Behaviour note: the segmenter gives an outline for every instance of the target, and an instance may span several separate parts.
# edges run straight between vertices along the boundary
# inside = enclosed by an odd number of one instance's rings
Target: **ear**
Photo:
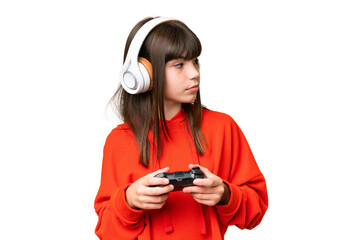
[[[146,91],[150,91],[152,89],[153,85],[153,75],[152,66],[150,62],[146,59],[142,57],[139,57],[138,60],[138,62],[144,66],[146,70],[148,75],[149,75],[150,83],[149,89]],[[143,74],[145,74],[144,72]]]

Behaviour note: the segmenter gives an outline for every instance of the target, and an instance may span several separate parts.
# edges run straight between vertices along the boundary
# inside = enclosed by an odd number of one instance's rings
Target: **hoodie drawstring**
[[[166,233],[169,233],[174,231],[174,230],[171,219],[171,215],[169,209],[168,204],[166,201],[161,211],[163,218],[164,228]]]
[[[174,228],[172,224],[171,215],[167,201],[164,205],[160,210],[163,218],[164,231],[167,233],[170,233],[174,231]],[[189,132],[191,136],[192,135],[190,129],[188,125],[188,121],[185,121],[183,125],[186,134],[187,142],[188,140],[190,150],[192,154],[192,159],[196,161],[196,163],[200,165],[198,153],[194,147],[194,144],[189,135]],[[199,218],[200,216],[200,222],[201,226],[200,231],[202,235],[207,235],[207,229],[205,217],[205,213],[204,213],[206,210],[204,205],[198,203],[200,213]],[[153,171],[156,169],[160,169],[161,167],[159,162],[156,156],[154,154],[154,159],[155,163],[154,164]],[[152,133],[150,130],[149,139],[151,144],[153,144],[152,141]]]
[[[201,230],[200,230],[202,235],[207,235],[207,228],[205,218],[204,210],[205,210],[203,205],[199,204],[200,208],[201,225]]]
[[[171,216],[168,204],[166,201],[164,205],[160,210],[163,218],[163,221],[164,229],[166,233],[170,233],[174,231],[174,229],[172,223]],[[160,164],[156,157],[155,158],[155,164],[157,169],[160,169]]]
[[[191,136],[191,131],[188,124],[190,124],[186,121],[183,125],[187,140],[189,144],[189,147],[193,157],[191,158],[196,159],[196,164],[200,165],[199,157],[198,153],[194,147],[194,145],[193,141],[190,140],[194,138],[190,138],[189,136],[189,132]],[[200,211],[200,216],[201,228],[200,230],[202,235],[207,235],[207,229],[204,211],[205,210],[203,205],[198,203]]]

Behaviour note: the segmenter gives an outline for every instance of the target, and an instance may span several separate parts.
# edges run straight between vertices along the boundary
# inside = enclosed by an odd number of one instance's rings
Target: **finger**
[[[168,194],[162,194],[164,195],[154,196],[139,196],[139,201],[143,203],[144,204],[160,204],[167,200],[168,196]]]
[[[217,200],[221,199],[219,197],[219,195],[211,193],[207,194],[209,193],[193,193],[191,194],[195,200],[204,201]]]
[[[197,187],[193,187],[191,186],[189,187],[185,187],[181,190],[185,193],[191,193],[189,194],[194,193],[200,191],[195,189],[197,189]]]
[[[197,164],[196,165],[192,164],[188,164],[190,168],[195,167],[199,167],[201,171],[205,174],[206,178],[202,179],[199,178],[194,180],[193,183],[193,184],[201,186],[210,186],[214,187],[219,185],[222,183],[222,179],[218,177],[218,176],[214,174],[206,168]]]
[[[206,168],[201,166],[199,166],[201,171],[204,173],[207,178],[212,178],[213,176],[217,176],[215,175]]]
[[[151,180],[149,179],[153,179],[157,174],[165,172],[167,172],[171,169],[169,167],[165,167],[167,168],[160,169],[154,172],[148,174],[141,179],[142,182],[141,183],[146,186],[157,185],[164,185],[168,184],[168,181],[165,180],[165,184],[164,181],[165,178],[155,178],[160,180],[158,181],[160,182],[155,181],[155,183],[153,183],[151,182],[155,180]]]
[[[169,193],[170,192],[174,189],[174,186],[170,184],[171,185],[168,185],[160,187],[147,187],[143,189],[142,195],[153,196],[157,196]]]
[[[215,176],[217,175],[215,175],[206,168],[198,164],[189,164],[189,167],[190,169],[194,167],[199,167],[201,171],[205,174],[205,176],[209,178],[210,177]]]
[[[209,206],[214,206],[218,203],[216,201],[212,200],[201,200],[193,199],[196,201],[201,204]]]
[[[202,179],[195,179],[193,182],[194,185],[199,186],[206,187],[210,187],[214,186],[214,180],[210,178],[206,178]]]
[[[148,178],[146,182],[146,185],[149,186],[164,186],[169,184],[169,180],[167,178],[151,177],[153,178]]]
[[[157,204],[151,203],[146,203],[142,204],[141,209],[149,210],[154,209],[161,209],[165,203],[165,202]]]
[[[184,193],[212,193],[214,190],[213,191],[212,187],[195,186],[190,186],[188,187],[184,187],[183,190]]]
[[[194,167],[200,167],[200,165],[198,164],[189,164],[189,168],[192,169]]]

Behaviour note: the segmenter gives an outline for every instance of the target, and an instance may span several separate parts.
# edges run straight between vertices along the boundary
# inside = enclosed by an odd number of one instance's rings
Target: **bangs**
[[[184,58],[185,60],[189,60],[193,59],[197,57],[201,54],[202,47],[200,41],[196,35],[188,28],[181,24],[177,22],[172,22],[168,24],[169,28],[167,32],[166,40],[167,40],[164,46],[166,46],[164,50],[165,50],[165,61],[167,62],[174,59],[180,58]]]

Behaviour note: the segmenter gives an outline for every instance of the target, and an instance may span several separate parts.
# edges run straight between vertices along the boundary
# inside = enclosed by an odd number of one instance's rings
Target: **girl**
[[[95,232],[100,239],[223,239],[228,226],[235,225],[242,229],[252,229],[260,223],[267,209],[268,203],[265,180],[256,163],[245,137],[233,119],[225,114],[208,110],[201,105],[199,86],[200,78],[198,57],[201,52],[201,44],[196,35],[182,22],[157,18],[146,18],[138,23],[130,33],[126,43],[124,65],[130,69],[132,63],[126,54],[140,56],[150,74],[150,86],[139,91],[133,89],[142,84],[135,81],[137,73],[128,73],[126,69],[122,71],[122,84],[117,90],[112,99],[124,123],[116,127],[109,135],[105,143],[102,169],[101,184],[95,200],[95,210],[99,217]],[[159,173],[165,172],[186,171],[198,165],[207,178],[194,180],[194,186],[185,187],[182,191],[172,191],[175,187],[170,184],[168,179],[155,177]],[[153,29],[144,35],[145,28],[154,23]],[[134,53],[133,44],[139,44],[139,51]],[[139,35],[143,35],[144,41],[139,43]]]

